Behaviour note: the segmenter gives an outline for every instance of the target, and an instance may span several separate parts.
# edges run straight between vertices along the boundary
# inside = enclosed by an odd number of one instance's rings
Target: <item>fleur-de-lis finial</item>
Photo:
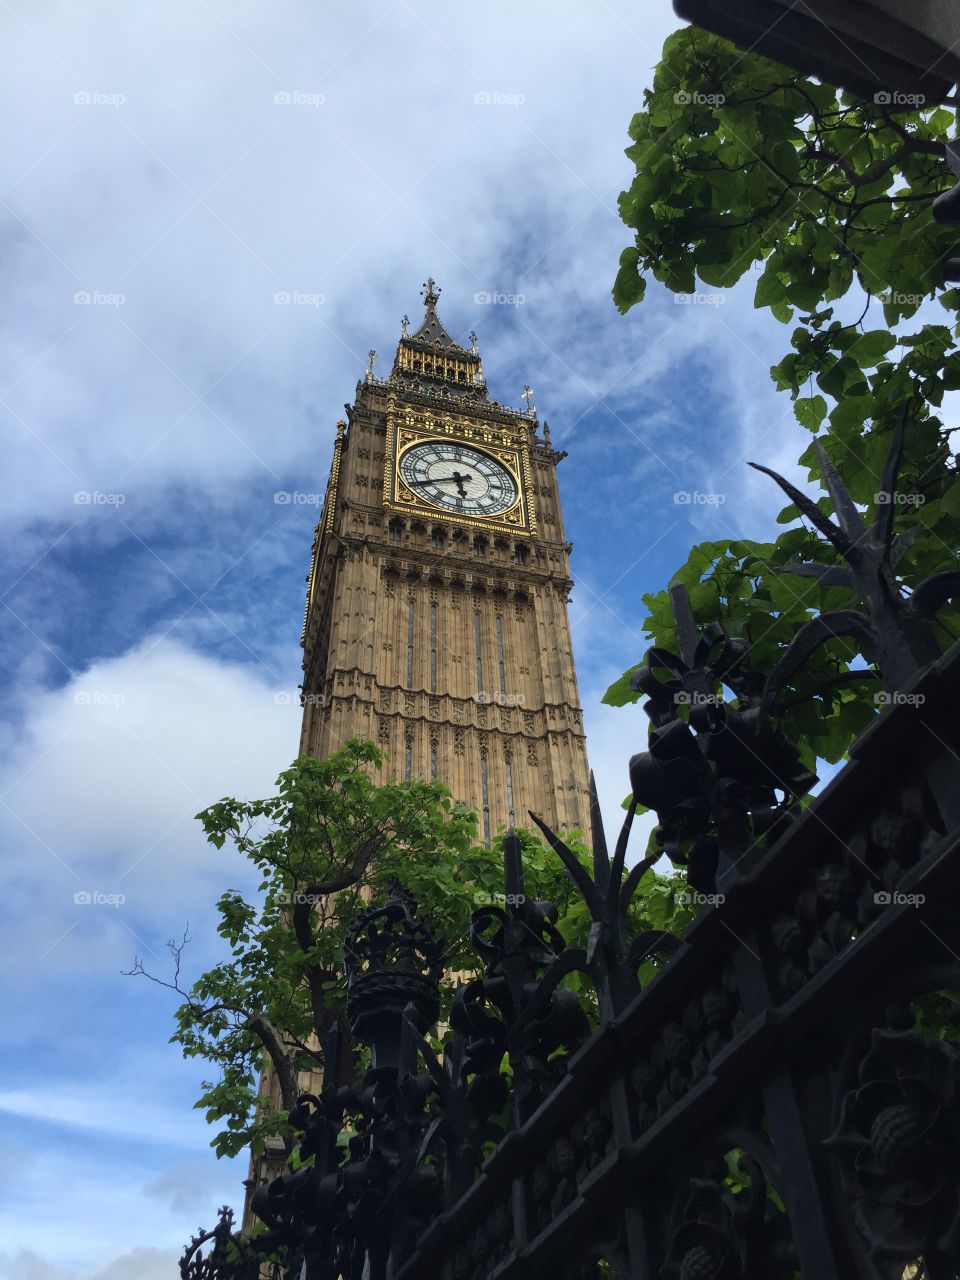
[[[402,336],[407,336],[410,322],[409,315],[403,314],[401,321]]]
[[[521,395],[526,405],[526,411],[529,416],[535,416],[537,411],[535,406],[532,402],[533,391],[529,385],[524,385]]]
[[[375,362],[377,357],[377,353],[375,349],[370,349],[368,352],[368,357],[366,369],[366,377],[368,381],[373,377],[373,371]]]
[[[475,331],[471,330],[468,336],[471,343],[471,352],[474,354],[478,354],[479,350],[478,343],[478,337]]]
[[[845,587],[861,599],[866,610],[840,609],[823,612],[803,625],[769,676],[762,710],[769,712],[778,693],[817,647],[833,637],[851,637],[876,664],[890,693],[909,683],[936,661],[941,652],[933,623],[936,610],[947,601],[960,597],[960,570],[948,570],[931,575],[906,594],[895,571],[920,529],[917,524],[895,537],[893,526],[897,502],[897,485],[911,405],[908,400],[902,407],[880,480],[873,525],[868,526],[821,443],[813,441],[821,475],[836,516],[836,523],[822,512],[818,504],[769,467],[754,463],[748,464],[771,477],[845,563],[788,562],[779,571],[816,579],[823,585]]]
[[[440,290],[432,277],[428,277],[422,287],[422,296],[427,307],[432,307],[436,306]]]

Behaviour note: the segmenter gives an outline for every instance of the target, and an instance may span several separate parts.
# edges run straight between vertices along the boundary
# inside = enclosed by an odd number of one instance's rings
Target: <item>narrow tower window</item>
[[[412,596],[408,601],[407,640],[407,688],[413,688],[414,661],[414,635],[415,619],[414,615],[415,607]]]
[[[504,652],[502,619],[500,615],[496,615],[496,633],[498,660],[500,691],[501,696],[505,704],[506,696],[506,682]]]
[[[437,740],[431,741],[431,780],[436,781],[438,776],[438,755]]]
[[[475,644],[477,681],[478,693],[483,694],[484,688],[482,650],[481,615],[479,611],[474,613],[475,627]]]
[[[437,603],[431,603],[430,612],[430,687],[431,693],[437,693]]]
[[[509,823],[512,827],[514,823],[514,802],[512,772],[512,763],[508,760],[505,766],[507,799],[509,819]]]
[[[407,782],[411,781],[412,773],[412,739],[409,735],[405,741],[405,756],[404,775]]]
[[[487,756],[485,752],[481,756],[482,817],[483,823],[483,837],[485,844],[489,846],[491,837],[490,826],[490,817]]]
[[[434,549],[443,549],[445,542],[445,531],[440,527],[434,527],[432,531],[432,545]]]

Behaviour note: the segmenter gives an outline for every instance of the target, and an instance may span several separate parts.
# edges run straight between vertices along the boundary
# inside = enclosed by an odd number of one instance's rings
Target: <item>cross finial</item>
[[[377,356],[377,351],[371,348],[368,352],[368,357],[366,371],[366,377],[368,381],[373,377],[373,372],[374,366]]]
[[[422,296],[427,307],[435,306],[438,300],[438,296],[440,291],[432,277],[428,277],[427,281],[422,286]]]
[[[402,336],[407,336],[410,322],[409,316],[405,313],[402,317],[401,322]]]
[[[536,406],[532,404],[532,399],[533,393],[532,388],[528,385],[524,385],[521,395],[526,404],[526,411],[529,416],[536,416]]]
[[[471,350],[473,354],[477,354],[479,350],[478,343],[478,337],[475,331],[471,330],[468,336],[471,343]]]

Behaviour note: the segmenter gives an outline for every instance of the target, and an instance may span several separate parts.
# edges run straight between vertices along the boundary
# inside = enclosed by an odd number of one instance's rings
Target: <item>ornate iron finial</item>
[[[439,292],[441,291],[432,277],[428,277],[427,281],[423,282],[421,295],[427,308],[435,307],[438,301]]]
[[[369,908],[357,917],[343,945],[348,994],[347,1010],[355,1036],[371,1047],[374,1068],[396,1066],[399,1057],[404,1010],[421,1032],[428,1030],[439,1014],[438,989],[442,963],[442,946],[416,914],[416,903],[401,885],[392,885],[385,904]]]
[[[372,380],[374,367],[377,357],[377,353],[375,349],[369,349],[368,354],[367,365],[365,371],[367,381]]]
[[[234,1215],[230,1207],[224,1206],[219,1212],[217,1225],[211,1230],[201,1231],[191,1239],[179,1262],[179,1269],[182,1280],[242,1280],[257,1274],[256,1263],[251,1264],[246,1257],[240,1240],[233,1235]]]
[[[536,406],[532,404],[532,399],[533,393],[532,388],[528,385],[524,385],[521,395],[526,405],[526,411],[529,416],[536,416]]]
[[[406,337],[408,334],[410,319],[406,313],[402,316],[401,323],[401,328],[402,336]]]
[[[749,851],[767,846],[791,819],[796,803],[818,780],[802,764],[798,749],[770,723],[763,711],[764,678],[747,667],[747,642],[728,637],[718,622],[698,630],[685,586],[674,583],[670,590],[680,656],[658,647],[650,648],[630,683],[649,698],[643,707],[651,722],[648,750],[632,757],[629,768],[633,797],[637,803],[658,813],[657,844],[675,864],[685,868],[689,884],[705,894],[715,892],[718,874],[725,877]],[[723,685],[735,693],[737,705],[724,701]]]
[[[471,330],[468,336],[471,343],[471,353],[475,355],[479,353],[478,336],[474,330]]]
[[[850,609],[828,611],[811,620],[797,634],[768,678],[763,710],[769,710],[778,692],[819,645],[835,636],[851,636],[873,659],[891,693],[901,689],[941,656],[932,621],[939,606],[960,594],[960,571],[946,571],[930,576],[907,597],[897,579],[896,567],[919,531],[919,524],[895,538],[893,528],[897,502],[897,482],[903,451],[909,401],[902,408],[875,498],[876,512],[873,527],[869,529],[821,443],[814,441],[823,479],[837,517],[837,524],[824,515],[816,504],[781,475],[757,463],[748,464],[773,478],[790,499],[841,556],[846,565],[795,562],[783,566],[783,571],[816,579],[824,585],[850,588],[865,604],[866,612]]]

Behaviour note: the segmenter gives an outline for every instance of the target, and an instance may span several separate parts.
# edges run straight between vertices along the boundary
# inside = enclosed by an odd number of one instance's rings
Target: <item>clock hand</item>
[[[472,479],[471,473],[463,474],[456,472],[452,475],[448,476],[437,476],[422,480],[413,480],[405,482],[410,486],[422,486],[431,485],[443,481],[454,481],[457,485],[461,496],[467,496],[466,492],[463,488],[463,482]]]

